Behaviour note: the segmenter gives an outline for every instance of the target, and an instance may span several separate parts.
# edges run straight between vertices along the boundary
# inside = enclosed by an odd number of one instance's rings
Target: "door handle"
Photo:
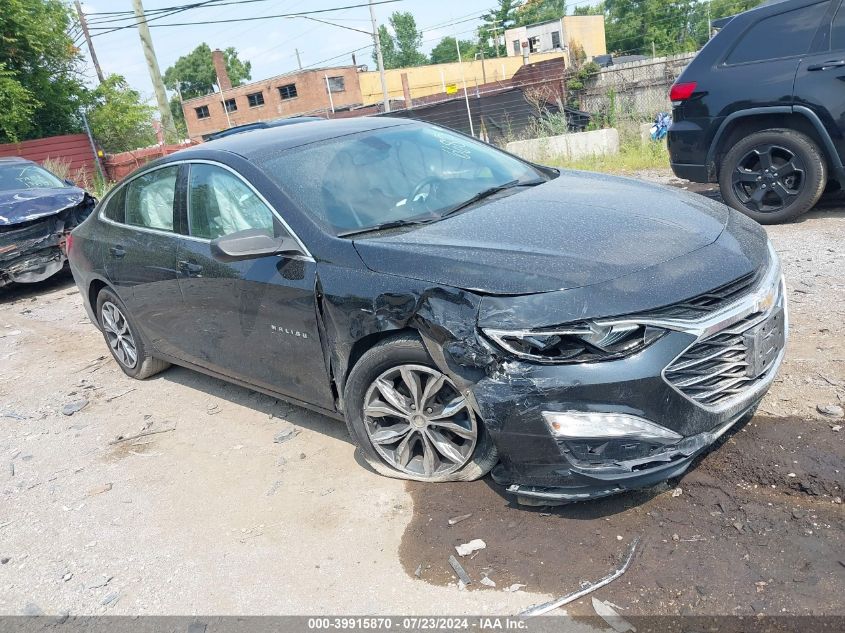
[[[203,268],[201,265],[197,264],[184,260],[177,261],[177,263],[179,270],[194,276],[198,275],[202,272]]]
[[[822,71],[826,70],[845,66],[845,60],[832,60],[817,64],[809,65],[807,68],[808,71]]]
[[[124,257],[126,253],[125,249],[121,245],[117,245],[109,248],[109,252],[113,257],[120,258]]]

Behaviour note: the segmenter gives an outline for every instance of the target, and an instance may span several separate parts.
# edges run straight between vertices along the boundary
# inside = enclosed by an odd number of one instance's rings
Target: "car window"
[[[188,206],[189,228],[192,236],[208,239],[215,239],[241,230],[254,229],[264,230],[270,235],[274,235],[274,223],[272,211],[242,180],[227,170],[213,165],[203,164],[193,164],[191,168],[189,183]]]
[[[155,170],[134,179],[127,185],[125,209],[125,222],[130,225],[161,230],[172,231],[173,227],[174,204],[178,166],[172,166]]]
[[[831,26],[831,50],[845,50],[845,5],[840,5]]]
[[[0,164],[0,191],[46,188],[66,188],[68,185],[52,174],[36,164],[23,162],[19,163]]]
[[[394,127],[347,135],[289,150],[256,157],[255,162],[310,216],[335,234],[423,216],[432,218],[488,189],[509,183],[535,180],[542,175],[537,169],[484,143],[444,129],[419,125],[402,125]]]
[[[124,205],[126,188],[122,188],[117,191],[109,198],[103,211],[103,216],[106,218],[115,222],[124,223],[125,221],[125,209]]]
[[[762,19],[748,30],[728,56],[727,63],[732,64],[782,58],[804,54],[809,51],[813,38],[829,6],[829,0]]]

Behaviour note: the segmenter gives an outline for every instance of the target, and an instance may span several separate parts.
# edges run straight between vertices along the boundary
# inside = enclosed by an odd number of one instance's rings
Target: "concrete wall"
[[[617,129],[606,129],[510,142],[505,146],[508,151],[530,161],[541,163],[554,159],[565,160],[572,160],[596,155],[615,154],[619,153],[619,137]]]
[[[593,78],[588,80],[586,89],[581,97],[581,108],[591,113],[606,112],[611,106],[615,107],[616,118],[629,119],[652,120],[659,111],[671,112],[671,104],[668,98],[668,91],[673,82],[695,55],[695,53],[686,53],[680,55],[650,59],[611,66],[603,69]]]
[[[587,61],[598,55],[603,55],[607,53],[605,32],[604,15],[592,15],[590,16],[564,16],[563,21],[565,41],[563,46],[570,47],[573,41],[578,43],[584,50]]]
[[[290,73],[236,87],[226,91],[188,100],[182,104],[190,139],[199,140],[205,135],[242,124],[291,116],[323,110],[330,111],[330,102],[325,77],[344,77],[344,91],[331,93],[335,107],[362,104],[362,96],[356,68],[351,66],[340,67]],[[295,83],[297,97],[282,100],[278,87]],[[250,108],[247,99],[247,94],[262,92],[265,104]],[[223,105],[223,99],[236,99],[237,111],[229,113],[228,120]],[[203,119],[198,118],[196,108],[206,105],[211,116]]]
[[[407,72],[412,99],[448,91],[448,86],[453,86],[456,92],[463,90],[462,71],[469,91],[484,82],[485,73],[487,82],[509,80],[522,65],[522,58],[506,57],[485,59],[483,68],[481,60],[465,60],[463,64],[455,63],[438,64],[389,70],[386,73],[388,92],[391,98],[403,98],[401,75]],[[359,73],[360,88],[364,105],[381,102],[383,98],[379,73],[374,71]],[[529,62],[534,62],[563,57],[562,52],[531,55]]]

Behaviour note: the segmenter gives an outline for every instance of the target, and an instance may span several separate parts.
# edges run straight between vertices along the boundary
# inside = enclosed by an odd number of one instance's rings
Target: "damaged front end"
[[[565,322],[567,326],[530,328],[513,324],[515,314],[531,314],[526,302],[535,301],[565,316],[568,298],[558,304],[553,296],[483,300],[479,318],[480,331],[502,358],[493,370],[472,388],[481,416],[498,447],[501,460],[492,475],[524,504],[539,505],[591,499],[649,486],[682,474],[696,458],[738,422],[750,416],[770,386],[783,358],[788,326],[783,282],[776,254],[770,247],[754,273],[688,300],[650,311]],[[601,290],[595,287],[576,311],[600,314]]]
[[[45,201],[41,199],[36,201],[40,207],[37,213],[28,212],[34,200],[26,199],[17,201],[12,209],[4,207],[0,212],[0,287],[10,283],[35,283],[45,280],[61,270],[66,262],[66,242],[71,231],[89,216],[96,203],[94,198],[80,190],[78,194],[72,195],[64,194],[55,200],[51,211],[44,209]]]

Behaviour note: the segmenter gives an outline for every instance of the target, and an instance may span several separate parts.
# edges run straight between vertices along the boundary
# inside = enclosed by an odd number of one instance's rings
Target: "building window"
[[[210,114],[209,109],[207,105],[203,105],[195,108],[196,115],[198,119],[202,119],[209,118]]]
[[[535,36],[528,39],[529,47],[529,52],[533,54],[539,52],[540,43],[539,38]]]
[[[335,76],[333,77],[328,77],[327,82],[328,82],[329,90],[334,93],[337,92],[341,92],[345,91],[345,80],[343,76]]]
[[[552,49],[557,49],[561,48],[560,31],[553,31],[551,34]]]
[[[237,104],[235,98],[230,98],[232,99],[227,99],[223,101],[224,109],[229,113],[237,111]]]
[[[281,100],[291,99],[297,97],[297,92],[295,84],[287,84],[289,85],[282,86],[278,88],[280,94]]]
[[[521,53],[521,47],[520,40],[516,39],[518,40],[513,40],[512,44],[513,48],[513,54],[518,57]]]
[[[263,92],[258,92],[247,95],[248,103],[249,107],[256,107],[264,105],[264,101]]]

